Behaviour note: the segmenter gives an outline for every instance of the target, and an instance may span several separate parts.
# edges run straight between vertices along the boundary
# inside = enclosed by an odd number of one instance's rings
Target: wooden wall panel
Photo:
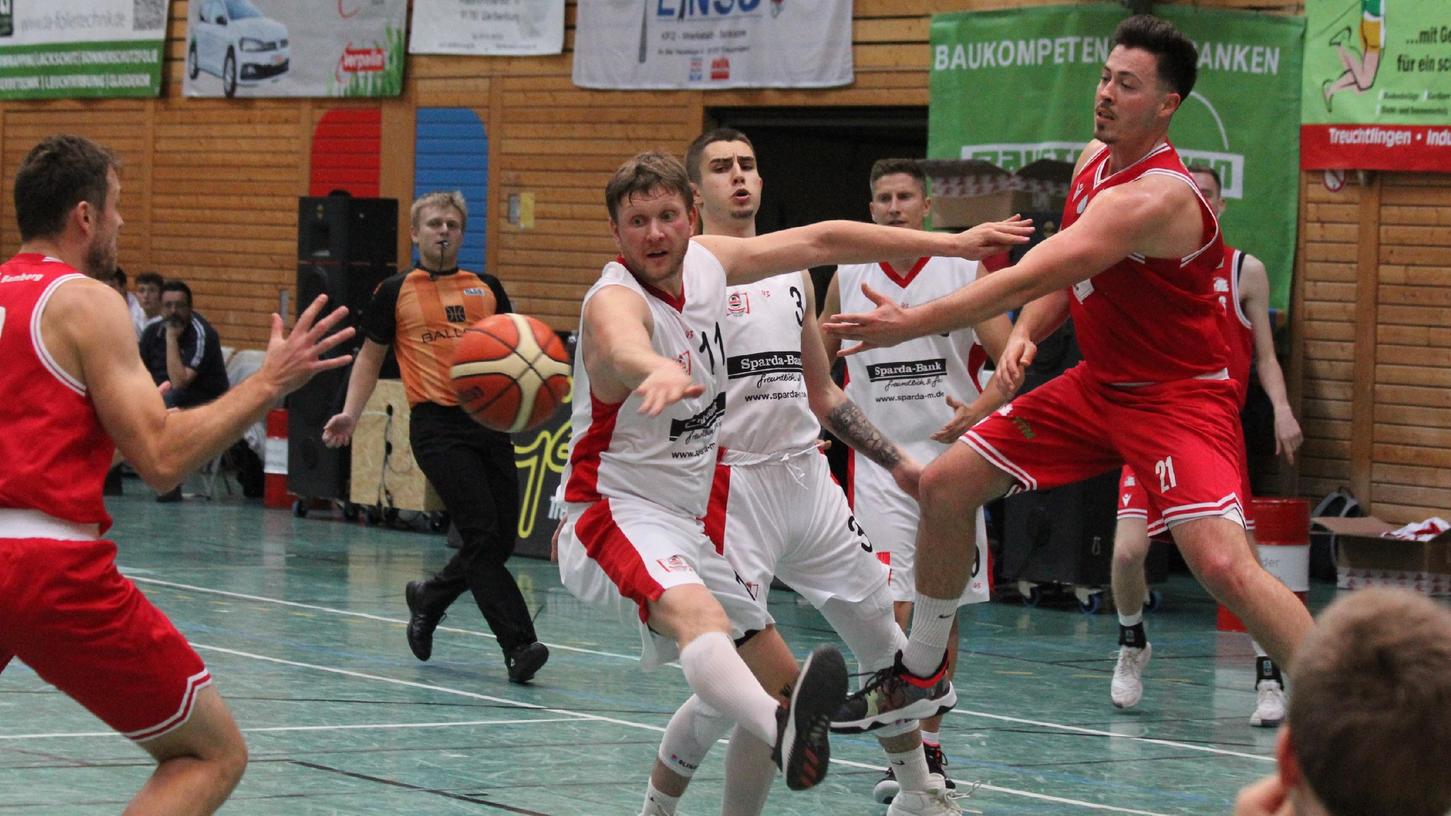
[[[603,182],[624,157],[650,146],[679,151],[705,123],[713,107],[927,105],[929,53],[926,43],[932,13],[1052,4],[1062,0],[855,0],[853,30],[856,81],[850,87],[815,90],[744,90],[709,92],[606,92],[576,88],[570,78],[577,0],[567,0],[565,54],[535,58],[409,57],[403,97],[381,101],[384,138],[379,190],[404,202],[400,236],[406,236],[406,203],[413,193],[413,113],[419,107],[466,107],[477,111],[490,138],[487,266],[509,284],[518,306],[559,328],[574,327],[580,295],[614,251],[601,206]],[[1341,485],[1360,485],[1373,510],[1394,521],[1451,511],[1451,432],[1451,329],[1444,328],[1451,299],[1451,176],[1390,174],[1329,192],[1318,173],[1303,173],[1290,385],[1307,436],[1297,479],[1283,483],[1313,497]],[[337,100],[194,101],[180,96],[187,0],[172,0],[163,99],[0,103],[0,161],[7,194],[0,197],[0,250],[12,253],[18,244],[7,198],[15,167],[33,141],[59,129],[83,133],[117,147],[126,163],[121,260],[132,272],[153,269],[193,281],[199,304],[231,344],[261,345],[266,315],[293,284],[296,197],[307,193],[312,128],[327,111],[353,103]],[[1303,14],[1303,3],[1268,0],[1186,0],[1189,5]],[[534,226],[511,225],[504,217],[510,194],[534,196]]]

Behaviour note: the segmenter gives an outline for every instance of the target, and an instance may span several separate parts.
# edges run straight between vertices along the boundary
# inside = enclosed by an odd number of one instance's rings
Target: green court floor
[[[466,596],[439,629],[431,662],[418,663],[405,646],[403,584],[440,566],[448,556],[443,536],[378,529],[317,514],[306,519],[236,501],[155,504],[135,481],[126,482],[127,496],[111,501],[122,568],[176,623],[206,661],[247,736],[253,761],[224,814],[636,814],[661,730],[688,692],[678,668],[637,669],[638,633],[583,607],[562,590],[552,564],[523,558],[512,562],[552,658],[530,687],[507,684],[499,650]],[[1165,586],[1166,608],[1147,619],[1155,650],[1144,701],[1131,712],[1115,711],[1107,698],[1117,630],[1113,615],[995,603],[964,609],[960,704],[944,724],[943,741],[959,783],[982,783],[964,806],[993,814],[1225,814],[1238,787],[1272,768],[1273,733],[1247,725],[1254,702],[1251,647],[1246,636],[1215,633],[1213,603],[1190,579],[1178,575]],[[18,663],[0,675],[0,814],[115,814],[151,770],[149,758]],[[873,739],[837,737],[831,777],[814,791],[793,794],[777,781],[767,814],[883,814],[869,794],[883,761]],[[776,592],[771,609],[798,655],[834,637],[817,613],[788,592]],[[719,812],[722,745],[700,770],[680,812],[690,816]],[[1317,585],[1311,605],[1323,606],[1334,590]]]

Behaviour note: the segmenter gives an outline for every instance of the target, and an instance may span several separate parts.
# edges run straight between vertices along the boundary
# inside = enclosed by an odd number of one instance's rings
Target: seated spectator
[[[1337,600],[1323,614],[1297,653],[1291,670],[1288,718],[1277,737],[1278,772],[1242,789],[1236,805],[1235,816],[1443,816],[1451,812],[1451,647],[1451,610],[1421,595],[1404,590],[1366,589]]]
[[[140,356],[157,384],[171,383],[163,399],[168,407],[188,408],[208,402],[226,392],[229,384],[218,333],[201,315],[193,311],[191,290],[183,281],[169,280],[164,283],[161,290],[162,318],[146,327],[139,341]],[[180,486],[169,493],[158,495],[157,501],[177,501],[181,499]]]
[[[140,340],[140,355],[158,385],[168,382],[172,385],[165,398],[168,406],[186,408],[211,401],[227,390],[228,382],[219,336],[213,327],[198,313],[193,311],[191,290],[183,281],[169,280],[161,287],[162,319],[147,327]]]
[[[116,265],[112,279],[108,282],[126,301],[136,335],[139,339],[146,322],[145,312],[137,296],[127,290],[127,275],[121,265]]]
[[[161,289],[164,282],[161,276],[154,272],[144,272],[136,277],[136,295],[145,317],[143,327],[161,319]]]

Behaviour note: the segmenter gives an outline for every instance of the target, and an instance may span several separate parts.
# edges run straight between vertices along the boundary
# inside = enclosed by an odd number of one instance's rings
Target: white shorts
[[[832,479],[826,458],[815,448],[767,459],[758,455],[728,452],[716,470],[706,522],[707,533],[745,581],[761,608],[765,607],[773,577],[778,577],[819,609],[832,597],[851,603],[859,602],[887,583],[888,571],[873,555],[873,545],[851,513],[842,490]]]
[[[657,599],[669,588],[690,584],[704,585],[724,608],[732,626],[731,638],[739,639],[749,631],[764,629],[774,622],[763,606],[759,605],[726,559],[718,553],[705,535],[701,521],[679,516],[654,503],[638,499],[612,498],[591,503],[566,505],[565,524],[558,543],[560,581],[579,601],[609,610],[622,620],[628,620],[632,605],[642,634],[642,662],[648,668],[676,659],[677,653],[674,641],[648,629],[648,603]]]
[[[851,469],[853,510],[875,546],[877,556],[890,570],[889,587],[893,600],[911,602],[915,597],[915,550],[920,511],[916,502],[896,485],[889,472],[859,455],[853,455]],[[986,602],[990,596],[987,543],[984,516],[979,508],[976,519],[977,556],[968,581],[959,600],[959,605]]]

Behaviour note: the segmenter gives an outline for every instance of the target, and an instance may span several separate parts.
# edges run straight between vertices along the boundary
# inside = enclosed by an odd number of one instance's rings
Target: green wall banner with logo
[[[86,97],[152,97],[159,96],[168,6],[167,0],[0,0],[0,99],[30,99]]]
[[[1086,4],[936,15],[932,22],[928,157],[935,159],[982,159],[1012,172],[1042,157],[1074,162],[1093,134],[1094,93],[1114,28],[1128,13],[1118,4]],[[1263,260],[1270,275],[1272,308],[1287,307],[1297,228],[1299,99],[1304,18],[1162,5],[1155,10],[1195,41],[1200,53],[1197,84],[1174,118],[1169,137],[1188,164],[1208,164],[1220,174],[1227,206],[1221,222],[1227,242]]]
[[[1451,172],[1451,3],[1446,0],[1306,0],[1307,23],[1302,104],[1302,166],[1307,169],[1324,168]]]

